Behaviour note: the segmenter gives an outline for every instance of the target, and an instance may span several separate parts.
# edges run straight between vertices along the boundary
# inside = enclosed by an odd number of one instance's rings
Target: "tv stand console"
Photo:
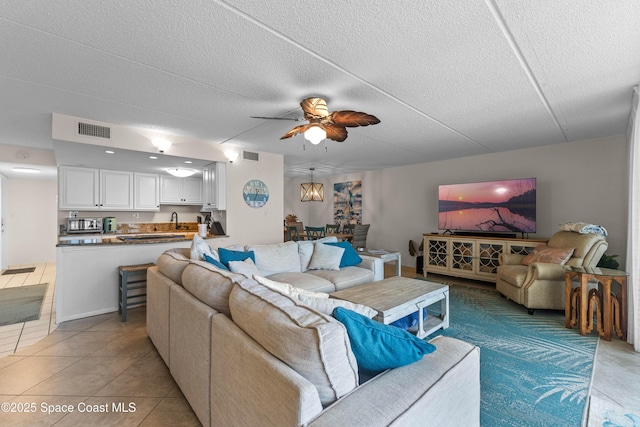
[[[510,237],[467,236],[434,234],[424,234],[424,264],[423,273],[425,278],[429,272],[491,282],[495,283],[500,254],[529,254],[537,245],[546,243],[547,239],[522,239]]]

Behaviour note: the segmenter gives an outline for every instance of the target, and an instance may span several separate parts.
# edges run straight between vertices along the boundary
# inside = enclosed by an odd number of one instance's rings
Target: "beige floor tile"
[[[15,351],[15,349],[17,345],[17,341],[10,340],[10,342],[2,343],[0,343],[0,353],[12,351]]]
[[[30,346],[21,350],[16,352],[16,354],[25,355],[31,355],[39,352],[49,347],[70,337],[79,333],[75,331],[60,331],[56,330],[51,333]]]
[[[25,357],[23,356],[19,356],[11,355],[11,356],[0,358],[0,370],[6,367],[23,359]]]
[[[126,331],[121,337],[110,342],[109,345],[102,347],[90,355],[92,356],[121,356],[142,357],[155,349],[151,341],[144,330],[135,330],[130,332]]]
[[[21,394],[27,390],[56,374],[65,368],[80,360],[80,357],[26,357],[1,369],[0,370],[0,394]]]
[[[127,396],[150,397],[165,397],[177,386],[162,359],[158,358],[143,358],[139,360],[111,382],[94,394],[97,396]]]
[[[137,358],[129,357],[120,358],[116,357],[85,357],[61,371],[50,377],[24,392],[25,395],[90,396],[110,382],[134,363],[136,362]]]
[[[64,322],[58,325],[58,329],[62,330],[66,330],[83,331],[92,327],[108,319],[113,316],[113,313],[104,314],[81,319]]]
[[[177,426],[188,427],[192,426],[196,427],[201,425],[201,424],[185,398],[165,398],[156,406],[140,425],[140,427],[164,427],[162,426],[172,427]]]
[[[35,354],[38,356],[43,356],[47,355],[52,356],[86,356],[107,345],[112,341],[118,338],[117,332],[107,331],[109,332],[84,332],[80,332],[67,339],[52,345]]]

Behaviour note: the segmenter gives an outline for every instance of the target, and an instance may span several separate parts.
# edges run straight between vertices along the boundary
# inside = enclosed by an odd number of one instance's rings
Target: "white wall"
[[[7,240],[7,260],[9,266],[23,264],[55,262],[58,229],[57,222],[57,180],[25,179],[7,179],[6,183],[7,197],[7,215],[4,236]]]
[[[437,215],[438,185],[444,184],[531,177],[537,177],[537,232],[529,237],[550,237],[562,222],[579,221],[605,226],[609,233],[607,254],[620,254],[622,267],[626,251],[627,191],[627,141],[625,135],[486,155],[315,179],[325,184],[325,201],[321,203],[301,203],[296,192],[304,179],[285,179],[285,214],[294,213],[308,225],[322,225],[333,222],[333,183],[362,180],[363,202],[363,223],[371,223],[367,241],[367,247],[402,250],[403,265],[414,265],[415,261],[408,253],[408,240],[420,241],[423,233],[437,232]]]

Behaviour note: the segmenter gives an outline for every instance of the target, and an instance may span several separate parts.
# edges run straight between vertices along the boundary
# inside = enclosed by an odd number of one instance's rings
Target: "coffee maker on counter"
[[[115,217],[106,217],[102,219],[103,228],[103,232],[106,233],[116,233],[117,229],[117,222]]]

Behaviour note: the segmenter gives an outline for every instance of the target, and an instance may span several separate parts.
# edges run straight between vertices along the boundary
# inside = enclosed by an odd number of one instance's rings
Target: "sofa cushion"
[[[162,253],[158,258],[157,262],[158,270],[164,275],[176,283],[182,286],[182,276],[184,269],[190,264],[189,255],[189,249],[171,249]]]
[[[362,259],[350,243],[346,241],[332,243],[330,242],[324,243],[331,246],[336,246],[345,249],[344,253],[343,253],[339,267],[342,268],[350,266],[355,266],[361,263]]]
[[[218,248],[218,252],[219,254],[220,260],[225,266],[229,267],[229,261],[243,261],[244,259],[251,258],[255,263],[255,256],[253,252],[247,251],[232,250],[225,248]]]
[[[321,277],[311,274],[311,271],[304,273],[286,272],[273,275],[267,277],[271,280],[290,284],[295,287],[304,289],[309,291],[330,293],[336,291],[336,288],[333,283]]]
[[[306,275],[320,277],[334,284],[335,290],[341,290],[349,287],[374,281],[374,272],[368,269],[354,266],[355,267],[347,267],[343,268],[338,271],[328,270],[313,270],[307,271]]]
[[[194,234],[190,250],[190,258],[196,260],[204,260],[204,256],[205,254],[215,260],[219,261],[219,256],[217,252],[208,245],[204,239],[197,234]]]
[[[432,344],[428,343],[405,331],[396,327],[382,324],[345,308],[339,307],[334,310],[334,317],[344,324],[347,329],[352,348],[360,369],[369,373],[377,373],[384,370],[403,366],[413,363],[421,359],[426,354],[432,353],[437,348]]]
[[[302,376],[315,385],[323,406],[327,406],[352,390],[358,385],[358,370],[345,327],[339,322],[329,316],[319,313],[284,295],[269,289],[248,278],[235,284],[231,293],[229,302],[233,321],[245,332],[276,357],[288,365]]]
[[[569,248],[551,247],[541,244],[536,246],[531,254],[529,254],[522,259],[522,264],[527,266],[534,262],[550,263],[564,265],[571,257],[575,248]]]
[[[275,281],[258,275],[253,275],[253,279],[262,285],[270,289],[283,294],[291,297],[295,299],[300,299],[297,297],[301,294],[305,294],[317,298],[328,299],[330,294],[323,292],[316,292],[292,286],[292,285],[287,283]]]
[[[250,257],[242,261],[229,261],[229,270],[235,273],[240,274],[248,278],[252,278],[255,275],[260,275],[262,274]]]
[[[519,288],[523,285],[528,273],[528,266],[514,264],[516,265],[506,265],[498,267],[498,277],[502,280],[510,284]]]
[[[321,243],[315,243],[314,250],[309,266],[309,270],[339,270],[342,256],[345,251],[344,248],[335,247]]]
[[[228,271],[224,271],[204,261],[191,261],[189,265],[184,269],[182,280],[184,288],[199,300],[218,311],[230,316],[229,301],[229,295],[233,286],[233,282],[245,277]]]
[[[280,244],[266,245],[260,245],[248,246],[246,250],[254,252],[255,258],[255,263],[259,270],[266,276],[283,272],[301,272],[301,265],[298,250],[299,248],[297,242],[289,241]]]

